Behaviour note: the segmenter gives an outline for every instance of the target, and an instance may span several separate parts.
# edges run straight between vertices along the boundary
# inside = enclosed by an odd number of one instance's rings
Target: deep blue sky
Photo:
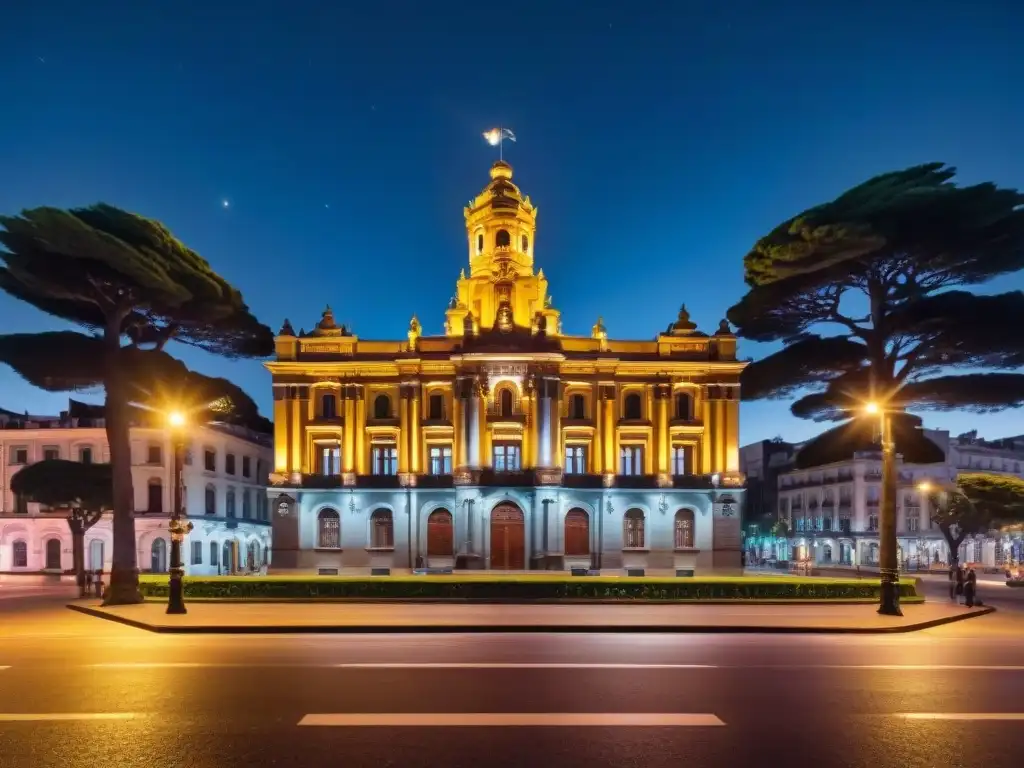
[[[845,3],[545,0],[518,3],[263,1],[220,0],[91,2],[34,0],[6,8],[0,31],[0,212],[41,205],[72,206],[104,201],[160,219],[240,288],[256,314],[276,331],[284,316],[309,329],[326,303],[362,337],[401,338],[414,311],[428,332],[441,332],[444,308],[467,256],[461,208],[485,183],[494,154],[479,134],[499,122],[514,129],[520,141],[507,151],[518,182],[540,207],[536,262],[544,268],[567,332],[586,333],[600,313],[613,337],[650,338],[674,318],[681,301],[709,332],[743,293],[742,258],[756,238],[785,218],[879,172],[937,159],[959,166],[962,180],[1024,186],[1023,7],[1012,0],[899,1]],[[818,426],[789,416],[786,403],[745,404],[741,438],[807,438]],[[205,372],[235,378],[269,412],[269,376],[258,362],[228,363],[184,350],[181,357]],[[40,393],[6,369],[0,370],[0,406],[55,413],[67,396]],[[960,432],[975,427],[991,437],[1024,432],[1024,414],[938,415],[928,423]],[[51,318],[0,295],[0,329],[9,332],[58,327]],[[1024,287],[1020,274],[992,288]],[[757,357],[767,351],[747,342],[740,352]]]

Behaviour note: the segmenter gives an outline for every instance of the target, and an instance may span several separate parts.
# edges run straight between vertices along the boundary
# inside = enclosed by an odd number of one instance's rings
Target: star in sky
[[[222,207],[226,209],[230,207],[230,201],[226,199],[221,200]]]

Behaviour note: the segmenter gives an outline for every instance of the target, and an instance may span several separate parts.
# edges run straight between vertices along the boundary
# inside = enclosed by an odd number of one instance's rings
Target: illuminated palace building
[[[600,319],[588,335],[565,335],[542,270],[534,271],[536,208],[512,181],[512,167],[500,161],[491,168],[489,185],[464,209],[470,258],[447,309],[443,335],[425,335],[413,316],[406,340],[368,341],[337,325],[329,307],[311,333],[295,332],[287,320],[276,339],[276,361],[269,363],[274,387],[275,471],[269,491],[273,510],[273,568],[317,570],[420,567],[506,569],[674,569],[680,573],[740,566],[741,479],[738,472],[739,375],[745,364],[736,360],[736,339],[724,321],[712,336],[698,331],[684,309],[668,328],[651,341],[611,341]]]

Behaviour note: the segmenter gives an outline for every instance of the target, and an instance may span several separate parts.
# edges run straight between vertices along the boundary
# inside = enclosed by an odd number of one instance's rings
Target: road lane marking
[[[422,663],[357,662],[353,663],[338,663],[335,667],[345,669],[621,669],[628,670],[659,669],[718,669],[718,665],[700,664],[654,664],[632,663],[555,663],[475,662],[428,662]]]
[[[872,665],[752,665],[748,667],[735,667],[752,669],[819,670],[826,669],[830,670],[885,671],[1024,671],[1024,665],[953,665],[931,664],[874,664]]]
[[[578,727],[589,726],[612,727],[694,727],[725,726],[724,721],[712,714],[656,713],[338,713],[334,714],[310,714],[303,717],[298,726],[371,727],[379,726],[392,727]]]
[[[8,664],[7,666],[0,666],[0,671],[7,670],[11,668]]]
[[[954,721],[1013,721],[1024,720],[1024,713],[899,713],[899,717],[909,720],[931,720]]]
[[[0,713],[0,722],[41,721],[83,721],[106,720],[129,720],[144,717],[142,713]]]

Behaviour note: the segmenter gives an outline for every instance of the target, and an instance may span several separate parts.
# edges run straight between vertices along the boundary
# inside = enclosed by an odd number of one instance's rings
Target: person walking
[[[951,602],[956,602],[957,598],[956,586],[957,582],[956,576],[958,567],[951,565],[948,571],[949,591],[949,598]]]
[[[970,608],[975,606],[977,590],[977,577],[973,568],[969,569],[965,580],[964,589],[965,605]]]
[[[960,604],[964,591],[964,571],[962,567],[958,565],[956,569],[955,580],[955,591],[956,601]]]

